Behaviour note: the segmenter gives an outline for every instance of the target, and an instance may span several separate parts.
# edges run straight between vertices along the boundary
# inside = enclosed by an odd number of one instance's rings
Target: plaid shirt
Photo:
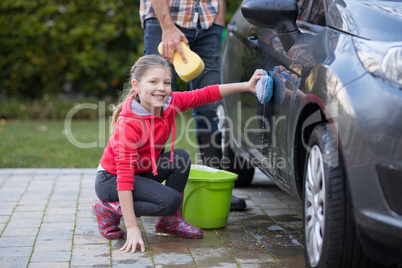
[[[198,21],[203,29],[208,29],[213,23],[217,15],[218,11],[218,0],[168,0],[170,13],[172,19],[175,24],[183,28],[191,29],[195,29],[197,26]],[[144,26],[144,20],[151,18],[157,18],[154,10],[151,5],[151,0],[141,0],[140,5],[140,15],[142,26]],[[158,0],[161,1],[166,1],[164,0]]]

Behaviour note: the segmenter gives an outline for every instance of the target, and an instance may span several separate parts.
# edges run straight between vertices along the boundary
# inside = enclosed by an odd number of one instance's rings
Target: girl
[[[155,232],[159,234],[174,235],[184,238],[201,238],[203,234],[202,230],[187,223],[182,216],[182,204],[184,191],[190,170],[191,162],[190,156],[182,149],[174,149],[175,125],[174,120],[177,113],[201,105],[218,100],[229,95],[239,92],[247,91],[255,93],[255,85],[260,76],[264,74],[261,70],[257,70],[248,82],[209,86],[202,89],[186,92],[172,92],[171,87],[172,72],[170,63],[162,57],[154,55],[140,57],[132,68],[130,80],[131,88],[122,96],[122,100],[113,113],[113,119],[111,125],[111,136],[105,149],[98,168],[95,189],[99,200],[94,205],[94,210],[96,214],[101,235],[109,239],[115,239],[124,237],[124,232],[119,228],[120,218],[124,216],[127,232],[126,242],[120,250],[134,253],[138,244],[144,253],[145,248],[141,233],[137,223],[136,217],[145,216],[158,216],[155,226]],[[169,137],[172,131],[172,152],[161,153],[164,146]],[[166,180],[165,186],[160,183]]]

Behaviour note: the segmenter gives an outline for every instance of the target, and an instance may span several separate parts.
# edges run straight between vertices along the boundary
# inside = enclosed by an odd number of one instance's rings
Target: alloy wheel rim
[[[310,152],[307,167],[307,173],[305,183],[305,199],[304,203],[305,213],[305,221],[304,225],[305,231],[306,247],[309,258],[310,265],[315,268],[318,264],[322,253],[325,223],[325,204],[326,200],[325,185],[325,177],[323,157],[321,150],[317,145],[314,145]]]

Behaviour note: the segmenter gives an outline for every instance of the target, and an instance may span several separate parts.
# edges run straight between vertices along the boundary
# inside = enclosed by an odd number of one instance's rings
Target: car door
[[[265,69],[282,81],[276,82],[271,100],[266,104],[261,104],[253,94],[247,93],[238,94],[225,99],[228,115],[232,119],[230,123],[233,131],[233,139],[238,147],[243,149],[241,153],[245,152],[255,165],[259,167],[272,179],[280,182],[288,191],[291,187],[293,160],[293,144],[297,107],[305,95],[300,82],[304,81],[302,77],[304,71],[309,70],[322,60],[321,47],[316,48],[315,44],[322,44],[326,34],[325,26],[324,6],[321,0],[304,1],[299,0],[299,17],[303,30],[300,36],[290,48],[284,46],[276,30],[253,26],[246,22],[240,10],[237,11],[228,27],[228,34],[223,53],[223,62],[222,79],[224,83],[232,82],[247,81],[256,69]]]
[[[253,94],[247,93],[238,94],[225,99],[228,109],[227,113],[232,120],[233,139],[238,147],[242,148],[255,165],[260,167],[269,174],[272,179],[282,179],[280,173],[289,173],[290,164],[285,155],[286,151],[282,147],[286,142],[286,118],[292,93],[285,94],[284,88],[281,92],[275,92],[271,100],[266,104],[261,104]],[[286,52],[275,30],[257,27],[246,22],[239,10],[234,16],[228,28],[229,32],[223,55],[223,83],[247,81],[257,68],[272,72],[280,66],[290,69],[292,65],[295,52],[292,48]],[[292,92],[295,88],[288,84],[289,88]],[[281,98],[275,95],[282,94]],[[287,184],[283,180],[281,184]]]

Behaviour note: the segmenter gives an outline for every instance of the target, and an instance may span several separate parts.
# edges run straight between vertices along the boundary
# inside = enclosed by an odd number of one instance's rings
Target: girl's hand
[[[130,252],[131,249],[131,253],[135,253],[137,245],[138,244],[140,245],[141,251],[141,252],[145,252],[145,247],[144,243],[142,239],[142,235],[140,230],[138,226],[134,226],[130,228],[127,228],[127,238],[126,242],[122,248],[120,248],[120,250],[125,252],[126,253]]]
[[[257,69],[254,73],[253,75],[248,82],[248,86],[249,91],[255,94],[256,94],[256,92],[255,87],[258,80],[262,78],[260,77],[265,75],[265,74],[261,69]]]
[[[226,84],[220,84],[219,87],[221,97],[224,98],[231,95],[242,92],[251,92],[255,94],[256,94],[256,92],[255,87],[258,80],[265,74],[261,69],[257,69],[252,76],[249,81],[245,82],[234,83]]]

